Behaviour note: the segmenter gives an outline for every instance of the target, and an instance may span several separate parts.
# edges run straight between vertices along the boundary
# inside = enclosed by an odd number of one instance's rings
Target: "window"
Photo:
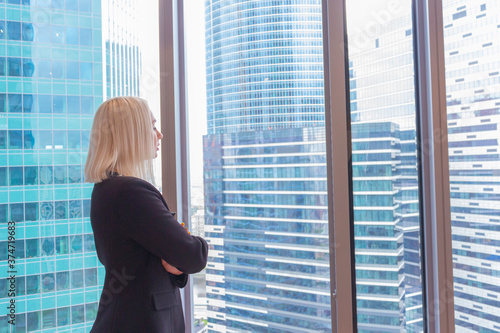
[[[326,149],[324,116],[321,11],[321,1],[300,1],[303,11],[295,11],[296,4],[287,1],[276,7],[270,2],[243,3],[237,8],[228,3],[206,4],[204,10],[191,8],[185,15],[188,70],[189,110],[191,202],[190,225],[192,234],[205,236],[212,245],[207,270],[193,277],[195,331],[206,325],[209,331],[238,330],[260,330],[293,331],[297,329],[331,331],[330,269],[328,215],[326,184]],[[299,20],[305,24],[303,28],[294,30],[287,24]],[[267,19],[273,15],[283,18],[284,24],[276,24]],[[198,23],[208,17],[207,30]],[[223,39],[211,41],[223,34]],[[307,19],[304,23],[301,18],[303,13]],[[268,41],[280,46],[274,48]]]
[[[7,21],[7,38],[10,40],[21,40],[21,23],[19,22]]]
[[[28,113],[35,112],[35,108],[34,104],[36,99],[33,95],[29,94],[24,94],[23,97],[23,111],[24,113]]]
[[[467,15],[467,11],[465,10],[463,11],[461,11],[452,15],[454,21],[455,20],[465,17]]]
[[[89,235],[85,235],[84,238],[85,250],[86,252],[95,251],[95,246],[93,234],[87,234]]]
[[[104,280],[89,222],[92,185],[84,182],[83,171],[94,113],[105,99],[116,96],[132,95],[146,98],[158,121],[167,135],[162,145],[179,152],[178,158],[156,161],[156,183],[193,234],[204,236],[210,243],[209,265],[199,274],[191,276],[183,304],[190,331],[330,331],[347,332],[390,331],[422,332],[426,323],[439,322],[440,331],[455,331],[500,332],[498,276],[500,207],[499,86],[498,42],[500,21],[498,0],[463,0],[387,1],[383,0],[203,1],[192,7],[188,1],[169,0],[160,2],[69,0],[0,0],[0,37],[5,47],[0,57],[0,233],[5,235],[8,221],[18,222],[15,257],[24,265],[16,279],[17,301],[30,300],[17,315],[17,331],[89,331],[98,311],[98,295]],[[8,303],[6,270],[0,272],[0,299]],[[177,189],[162,183],[161,174],[176,175]],[[6,261],[7,241],[0,238],[0,260]],[[0,316],[0,332],[9,331],[6,315]],[[449,162],[441,165],[439,152],[448,153]],[[433,14],[443,12],[443,21],[432,19]],[[447,133],[446,140],[436,140],[436,133]],[[444,285],[452,287],[454,298],[450,298]],[[164,5],[184,11],[165,10]]]
[[[53,273],[49,273],[51,274],[43,274],[41,277],[42,288],[42,292],[50,292],[55,290],[55,277]]]
[[[72,61],[68,61],[67,63],[66,61],[66,67],[67,79],[69,79],[78,80],[80,76],[80,72],[79,63],[77,62]]]
[[[34,258],[39,256],[40,255],[39,248],[39,239],[37,238],[33,239],[27,239],[26,242],[26,258]]]
[[[58,291],[63,290],[65,290],[69,289],[69,272],[67,271],[63,272],[60,272],[56,273],[56,277],[57,289]]]
[[[10,220],[13,221],[18,222],[22,222],[24,219],[24,211],[22,202],[17,204],[11,204],[10,207],[10,212],[11,212],[10,216]]]
[[[22,70],[21,59],[19,58],[7,58],[7,70],[8,76],[22,76]]]
[[[92,1],[88,0],[78,0],[79,10],[79,11],[84,12],[91,12],[92,10]]]
[[[26,278],[25,276],[21,276],[16,278],[16,295],[20,295],[22,296],[26,294],[26,288],[25,284]],[[22,326],[20,323],[18,327]],[[21,319],[20,322],[22,321]],[[16,325],[17,327],[17,322]]]
[[[38,220],[39,216],[38,215],[38,203],[36,202],[28,202],[26,203],[25,204],[25,221],[34,221]]]
[[[56,237],[55,241],[56,253],[59,254],[68,254],[69,252],[68,240],[68,236],[63,236],[61,237]]]
[[[30,332],[31,331],[39,330],[41,325],[40,326],[41,312],[39,311],[35,311],[37,312],[28,312],[27,315],[27,328]]]
[[[39,168],[39,180],[41,185],[46,184],[52,184],[53,182],[53,168],[49,166],[42,166],[40,167]],[[52,142],[51,133],[47,131],[47,134],[45,131],[41,132],[40,134],[39,132],[39,138],[41,147],[39,148],[46,149],[44,148],[51,149],[46,147],[52,147]],[[44,136],[48,136],[45,139]]]
[[[84,80],[92,80],[92,63],[82,62],[80,63],[80,67],[81,79]]]
[[[81,99],[81,113],[84,114],[93,114],[95,110],[93,104],[93,99],[92,97],[88,97],[82,96]]]
[[[65,113],[66,111],[66,97],[64,96],[53,96],[53,112],[56,113]]]
[[[71,272],[71,288],[79,288],[83,287],[84,282],[83,275],[83,270],[75,270]]]
[[[59,307],[61,308],[57,308],[57,326],[65,326],[70,324],[70,320],[71,316],[70,313],[70,308],[68,307]]]
[[[68,217],[68,202],[66,201],[56,201],[55,204],[55,218],[56,220],[67,219]]]
[[[56,310],[54,309],[50,309],[52,310],[44,310],[42,313],[43,323],[42,325],[44,329],[47,328],[51,328],[56,327]]]
[[[77,27],[66,27],[66,44],[74,45],[78,45],[79,43],[79,39],[78,37],[79,31]]]
[[[82,252],[82,235],[76,235],[74,236],[70,236],[71,246],[71,253],[78,253]]]
[[[23,185],[23,168],[21,167],[11,167],[9,168],[10,184],[12,186],[19,185]],[[12,149],[12,144],[11,147]]]
[[[96,302],[94,303],[90,303],[85,305],[85,321],[91,321],[95,320],[98,310],[98,303]]]
[[[65,36],[65,28],[64,26],[52,25],[52,43],[64,43],[66,39]]]
[[[80,305],[76,306],[72,306],[71,309],[71,322],[74,326],[74,324],[78,324],[84,322],[84,307],[83,305]]]
[[[30,130],[25,130],[27,131],[23,131],[24,135],[23,142],[24,140],[24,149],[32,149],[34,148],[35,140],[35,135],[37,134]]]
[[[68,168],[68,179],[69,183],[80,183],[82,179],[82,167],[79,165],[69,165]]]
[[[31,276],[26,276],[26,281],[27,291],[27,295],[40,293],[40,275],[29,275]]]
[[[67,112],[70,114],[76,114],[80,113],[80,97],[78,96],[67,96]]]
[[[52,97],[49,95],[38,95],[38,105],[39,107],[38,112],[41,113],[51,113],[52,111]],[[50,63],[45,64],[50,68]]]
[[[79,33],[80,45],[85,46],[91,45],[92,43],[92,33],[91,29],[81,28],[80,29]]]
[[[22,95],[20,94],[9,94],[8,96],[9,112],[22,112]]]
[[[497,314],[500,307],[498,300],[500,292],[493,281],[500,275],[497,266],[500,250],[499,225],[500,208],[496,203],[498,199],[498,183],[496,175],[500,173],[499,144],[498,138],[500,94],[498,94],[498,81],[493,73],[498,72],[500,66],[495,57],[484,50],[488,40],[498,40],[500,33],[498,27],[500,19],[492,7],[499,5],[495,2],[473,1],[466,3],[468,7],[482,10],[490,18],[477,25],[475,16],[467,16],[455,22],[453,27],[444,36],[446,79],[449,154],[452,251],[454,284],[455,326],[456,331],[467,330],[478,331],[498,331],[500,327]],[[443,1],[443,20],[445,24],[456,19],[455,8],[461,2],[457,1]],[[465,31],[472,34],[473,39],[460,38]],[[463,80],[457,81],[458,76]]]
[[[35,35],[38,42],[43,43],[51,43],[51,29],[50,25],[40,24],[36,26],[37,34]]]
[[[54,240],[51,236],[50,238],[43,238],[41,239],[42,249],[42,257],[43,255],[47,256],[50,256],[54,254]]]
[[[90,269],[86,269],[85,272],[85,286],[87,286],[88,287],[97,285],[97,268],[94,268]]]
[[[65,166],[54,166],[54,183],[57,184],[65,184],[66,182],[66,171],[67,167]],[[54,131],[54,143],[57,148],[59,146],[61,149],[64,145],[64,142],[62,138],[58,140],[58,143],[56,140],[56,134],[60,134],[61,136],[66,134],[65,131],[60,131],[63,133],[56,133],[56,131]]]

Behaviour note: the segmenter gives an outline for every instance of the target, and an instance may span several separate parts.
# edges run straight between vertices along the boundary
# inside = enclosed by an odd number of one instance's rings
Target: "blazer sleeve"
[[[206,242],[203,238],[191,235],[184,229],[167,208],[159,192],[150,184],[138,178],[132,178],[122,184],[117,195],[119,207],[118,211],[120,216],[121,230],[124,234],[138,243],[152,253],[183,272],[190,274],[199,272],[207,265],[208,247]],[[184,283],[184,278],[179,276],[180,284]]]
[[[169,273],[170,278],[173,284],[179,288],[184,288],[187,283],[188,279],[188,274],[184,273],[180,275],[176,275]]]

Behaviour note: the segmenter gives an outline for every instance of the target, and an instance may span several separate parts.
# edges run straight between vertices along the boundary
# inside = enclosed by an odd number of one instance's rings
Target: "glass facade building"
[[[323,56],[321,22],[321,2],[317,0],[283,1],[278,4],[272,1],[229,1],[207,0],[205,3],[206,31],[207,121],[208,134],[232,133],[236,132],[310,126],[324,126]]]
[[[89,144],[89,135],[95,110],[106,98],[122,94],[139,95],[140,54],[136,43],[119,23],[116,14],[111,21],[103,19],[103,12],[126,11],[130,17],[132,3],[101,2],[96,0],[40,1],[7,1],[0,4],[0,332],[55,331],[86,332],[93,326],[105,272],[97,258],[89,219],[90,197],[93,185],[84,183],[83,169]],[[8,265],[8,222],[15,222],[15,284],[16,326],[10,325],[7,316],[11,283],[7,278],[13,271]]]
[[[239,3],[206,1],[207,75],[207,101],[208,135],[204,140],[205,178],[205,233],[213,248],[207,271],[208,329],[215,332],[243,329],[268,332],[291,331],[297,332],[330,331],[329,262],[327,211],[326,152],[322,67],[321,2],[297,1],[277,4],[268,1]],[[408,4],[405,13],[391,18],[376,37],[364,38],[364,45],[350,44],[349,62],[351,111],[352,161],[358,330],[362,332],[420,332],[423,326],[418,173],[416,143],[416,119],[411,8]],[[359,37],[352,33],[349,40],[357,41]]]
[[[299,297],[287,311],[308,314],[299,318],[282,319],[275,293],[301,292],[328,276],[326,270],[306,268],[293,261],[300,257],[302,264],[328,256],[320,240],[329,234],[322,224],[327,212],[322,108],[322,76],[313,77],[322,64],[320,39],[310,40],[311,46],[304,50],[300,36],[321,36],[320,24],[301,24],[303,11],[320,12],[320,4],[304,1],[277,5],[267,1],[246,3],[207,1],[206,6],[208,135],[205,139],[205,231],[214,248],[207,273],[208,329],[218,331],[245,328],[258,331],[279,331],[285,325],[296,326],[292,331],[329,330],[309,317],[326,315],[319,297],[313,302]],[[412,5],[408,0],[398,13],[392,13],[372,31],[359,29],[347,20],[349,47],[349,73],[351,113],[352,167],[358,332],[421,332],[425,327],[424,316],[419,167]],[[449,144],[456,331],[500,331],[498,312],[498,276],[500,207],[497,202],[499,160],[498,156],[499,64],[495,56],[498,52],[499,3],[493,1],[443,1]],[[238,298],[229,295],[239,289],[246,292]],[[327,293],[328,287],[314,289]]]
[[[205,236],[212,248],[206,272],[208,308],[208,331],[219,332],[238,330],[276,332],[288,331],[303,332],[326,332],[331,330],[328,225],[326,186],[326,163],[324,117],[323,62],[321,19],[321,2],[316,0],[277,3],[270,1],[205,1],[206,29],[207,120],[208,135],[204,139],[205,201]]]
[[[457,331],[472,332],[500,332],[500,203],[499,199],[500,185],[499,129],[500,125],[500,65],[498,57],[500,50],[500,4],[496,1],[454,1],[444,0],[443,6],[444,42],[446,66],[446,90],[448,122],[451,209],[452,231],[455,319]]]
[[[135,0],[102,0],[103,22],[103,28],[102,33],[105,44],[105,59],[106,69],[104,73],[106,85],[106,91],[107,97],[124,96],[140,96],[140,88],[142,65],[142,57],[139,42],[139,29],[137,28],[139,24],[138,10],[139,2]]]
[[[388,15],[388,19],[379,26],[376,33],[368,30],[358,30],[347,18],[350,87],[353,195],[358,332],[422,332],[424,327],[423,312],[421,237],[419,193],[419,176],[417,146],[417,118],[415,86],[413,37],[411,1],[401,1],[399,12]],[[348,13],[357,9],[348,7]]]
[[[331,324],[327,198],[326,192],[325,131],[318,128],[298,128],[294,129],[273,130],[210,135],[205,138],[205,235],[211,247],[206,273],[207,286],[209,331],[220,332],[238,330],[276,332],[291,331],[298,332],[331,331]]]

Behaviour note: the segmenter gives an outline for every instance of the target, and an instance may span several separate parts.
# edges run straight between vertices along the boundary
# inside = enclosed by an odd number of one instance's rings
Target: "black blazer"
[[[95,184],[91,199],[91,224],[93,229],[97,254],[106,271],[103,290],[101,296],[97,316],[91,332],[96,333],[162,333],[166,332],[181,333],[185,331],[184,320],[179,290],[187,284],[188,274],[199,272],[206,266],[208,249],[207,244],[202,238],[190,235],[173,216],[159,191],[146,181],[137,178],[114,175],[105,181]],[[178,276],[165,272],[160,257],[184,273]]]

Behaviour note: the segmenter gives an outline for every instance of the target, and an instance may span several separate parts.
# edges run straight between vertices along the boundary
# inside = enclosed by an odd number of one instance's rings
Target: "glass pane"
[[[210,332],[241,331],[265,332],[331,331],[331,311],[324,108],[322,29],[321,1],[298,0],[281,2],[263,1],[205,1],[205,6],[187,6],[185,21],[187,51],[191,198],[190,224],[192,233],[206,237],[210,245],[209,261],[206,270],[194,277],[194,321],[195,331],[205,328]]]
[[[416,123],[414,60],[412,16],[412,1],[362,0],[347,0],[347,24],[349,55],[350,104],[352,151],[352,170],[356,280],[357,320],[358,332],[420,332],[424,331],[423,304],[423,285],[421,247],[421,229],[419,205],[419,178]]]
[[[499,135],[500,121],[500,64],[498,60],[500,35],[500,2],[493,0],[473,0],[469,1],[447,0],[443,2],[444,46],[445,55],[450,183],[454,287],[455,323],[457,332],[500,332],[500,157]]]
[[[101,103],[111,97],[128,95],[144,97],[160,123],[159,82],[158,1],[47,0],[0,0],[0,130],[0,236],[1,282],[9,275],[6,266],[7,245],[5,237],[9,221],[16,221],[16,255],[17,325],[10,329],[5,320],[5,311],[0,311],[0,332],[28,331],[59,332],[89,332],[97,315],[97,306],[104,281],[104,269],[97,258],[90,220],[90,200],[93,184],[84,183],[83,172],[89,145],[89,136],[94,114]],[[0,285],[0,305],[4,310],[10,300],[3,281]],[[156,164],[157,184],[161,184],[160,159]]]

